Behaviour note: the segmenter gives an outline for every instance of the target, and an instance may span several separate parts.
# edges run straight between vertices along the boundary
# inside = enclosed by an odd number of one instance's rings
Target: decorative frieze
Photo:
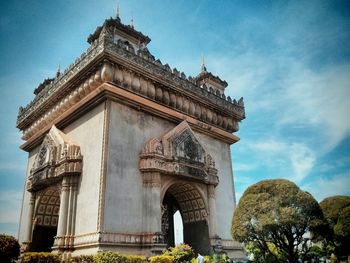
[[[211,125],[218,126],[223,129],[231,132],[238,130],[238,121],[232,117],[224,116],[223,113],[216,112],[200,102],[193,99],[183,97],[180,93],[170,92],[169,88],[154,82],[139,75],[130,70],[114,64],[108,60],[104,61],[94,74],[93,74],[75,89],[62,98],[50,109],[41,116],[31,125],[23,131],[23,139],[28,139],[43,128],[46,124],[60,116],[71,107],[81,100],[94,90],[104,82],[111,82],[116,84],[120,87],[126,89],[155,101],[168,107],[174,108],[179,111],[189,115]]]
[[[104,82],[113,82],[118,86],[148,98],[166,106],[187,114],[211,125],[217,126],[232,133],[239,129],[238,124],[245,117],[243,100],[236,101],[222,94],[217,94],[212,90],[203,87],[197,86],[192,77],[187,78],[185,74],[180,72],[176,69],[171,70],[168,64],[163,65],[159,60],[154,60],[154,56],[145,56],[141,49],[137,52],[127,48],[119,42],[114,42],[108,30],[92,42],[88,50],[61,74],[43,88],[31,103],[24,108],[20,108],[16,126],[23,130],[23,139],[27,140],[47,124],[53,121],[70,107],[74,105]]]

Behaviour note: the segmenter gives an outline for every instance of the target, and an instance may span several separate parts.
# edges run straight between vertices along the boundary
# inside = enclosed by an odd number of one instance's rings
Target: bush
[[[102,252],[95,255],[94,254],[93,261],[95,263],[123,263],[122,259],[124,258],[119,254],[120,253],[108,251],[106,252]]]
[[[60,263],[61,261],[60,256],[56,254],[53,254],[49,252],[28,252],[23,254],[21,262],[24,263]]]
[[[93,261],[88,261],[86,262],[103,263],[147,263],[147,259],[143,256],[133,255],[121,255],[117,252],[107,251],[108,252],[103,252],[99,253],[94,256],[93,257]]]
[[[5,263],[10,262],[11,262],[16,259],[17,259],[20,253],[20,247],[18,241],[13,237],[8,235],[2,234],[0,236],[0,261]]]
[[[160,255],[158,256],[153,256],[149,258],[149,261],[152,263],[173,263],[174,261],[174,257],[172,256]]]
[[[72,257],[72,263],[91,263],[95,262],[93,260],[93,255],[82,255],[78,256]]]
[[[130,255],[125,255],[123,256],[122,257],[122,262],[125,263],[147,263],[147,261],[145,257],[144,256]]]
[[[185,244],[182,244],[175,247],[171,247],[163,251],[163,255],[168,256],[173,256],[174,260],[174,263],[181,263],[190,262],[195,256],[193,249],[189,245]]]

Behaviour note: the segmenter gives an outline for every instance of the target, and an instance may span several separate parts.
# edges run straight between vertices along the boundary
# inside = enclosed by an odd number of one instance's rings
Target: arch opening
[[[48,252],[52,251],[52,247],[54,243],[54,238],[57,234],[58,219],[59,215],[60,205],[60,194],[59,190],[54,187],[50,187],[44,191],[41,195],[39,195],[35,210],[35,215],[34,220],[32,240],[31,247],[31,251],[44,252]]]
[[[183,242],[189,245],[197,252],[203,254],[207,254],[210,252],[209,237],[209,232],[207,218],[207,209],[203,198],[197,188],[190,183],[176,183],[168,188],[164,195],[162,205],[162,230],[167,247],[175,246],[175,235],[176,235],[174,223],[174,214],[178,211],[180,212],[183,223]]]
[[[175,245],[178,245],[184,243],[183,238],[183,222],[180,211],[179,210],[175,212],[173,217],[174,223],[174,231],[175,241]]]

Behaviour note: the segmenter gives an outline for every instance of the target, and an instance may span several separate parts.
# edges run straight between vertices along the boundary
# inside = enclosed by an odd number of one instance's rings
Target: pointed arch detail
[[[141,172],[159,172],[163,174],[167,174],[183,178],[193,179],[202,182],[206,184],[217,185],[219,181],[217,174],[217,170],[215,167],[215,162],[211,155],[207,152],[195,135],[186,121],[183,121],[176,127],[159,138],[153,138],[146,142],[142,151],[140,154],[140,160],[139,167]]]
[[[66,175],[80,175],[82,171],[82,157],[79,145],[75,143],[65,134],[53,125],[47,135],[45,136],[35,160],[33,167],[30,172],[30,175],[27,182],[27,190],[33,192],[45,188],[58,182]]]

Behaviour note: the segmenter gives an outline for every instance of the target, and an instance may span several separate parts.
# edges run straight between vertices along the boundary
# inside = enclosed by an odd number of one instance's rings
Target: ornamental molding
[[[54,125],[52,127],[44,139],[40,147],[29,176],[26,187],[28,191],[37,191],[47,187],[47,186],[55,184],[65,176],[74,175],[80,175],[82,171],[82,160],[83,158],[80,151],[80,146],[71,141],[69,137],[59,130]]]
[[[198,86],[193,78],[187,76],[175,68],[171,69],[168,64],[163,65],[159,60],[155,60],[154,56],[150,54],[147,48],[135,50],[121,41],[115,41],[112,33],[107,29],[103,29],[98,38],[92,42],[90,47],[76,61],[39,91],[36,97],[25,107],[20,107],[17,122],[17,127],[23,130],[23,139],[28,140],[37,132],[50,122],[54,123],[57,118],[92,92],[105,82],[112,83],[120,88],[129,90],[148,99],[196,118],[207,124],[216,126],[229,132],[236,132],[239,128],[239,122],[245,118],[244,105],[242,97],[238,102],[205,86]]]
[[[149,172],[154,173],[168,174],[174,176],[193,179],[207,184],[216,186],[219,181],[217,174],[217,170],[215,167],[215,162],[211,155],[205,150],[195,135],[186,121],[184,121],[170,131],[159,138],[153,138],[146,142],[143,149],[140,154],[139,170],[145,175],[144,178],[148,183],[150,181],[149,176]]]
[[[90,245],[88,244],[107,244],[116,245],[123,244],[138,245],[164,244],[164,236],[160,233],[127,233],[105,232],[97,232],[95,233],[90,233],[82,235],[76,235],[74,238],[74,248]]]

